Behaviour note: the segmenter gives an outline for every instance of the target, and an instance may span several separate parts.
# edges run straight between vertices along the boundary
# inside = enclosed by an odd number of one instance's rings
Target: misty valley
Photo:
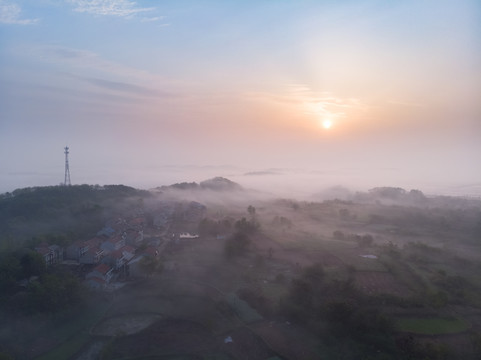
[[[24,188],[0,195],[0,359],[70,359],[255,360],[368,359],[372,360],[481,359],[481,200],[477,198],[426,196],[422,191],[380,186],[365,192],[353,192],[338,186],[323,194],[313,194],[308,200],[276,196],[242,186],[225,178],[218,177],[197,183],[179,183],[146,191],[122,185],[79,185]]]

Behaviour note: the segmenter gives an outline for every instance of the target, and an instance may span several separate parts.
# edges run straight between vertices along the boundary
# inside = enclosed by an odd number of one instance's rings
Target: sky
[[[406,0],[402,1],[368,0],[261,0],[254,1],[160,0],[0,0],[0,193],[28,186],[58,185],[64,181],[65,146],[70,146],[69,163],[72,184],[124,184],[144,189],[184,181],[201,181],[213,176],[225,176],[246,186],[309,192],[337,184],[362,190],[377,186],[396,186],[434,193],[481,194],[481,3],[477,0]]]

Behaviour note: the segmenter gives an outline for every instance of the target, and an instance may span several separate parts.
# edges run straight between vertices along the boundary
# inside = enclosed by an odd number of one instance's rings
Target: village
[[[88,288],[95,290],[112,291],[122,286],[124,280],[143,277],[153,272],[159,264],[159,255],[169,246],[174,246],[185,240],[194,239],[200,237],[195,232],[199,221],[203,218],[206,208],[203,204],[193,201],[184,204],[173,201],[161,203],[154,211],[145,211],[139,208],[134,210],[131,214],[124,217],[120,216],[110,220],[91,239],[77,240],[65,247],[44,242],[35,247],[35,251],[43,256],[47,268],[59,264],[66,266],[78,274]]]

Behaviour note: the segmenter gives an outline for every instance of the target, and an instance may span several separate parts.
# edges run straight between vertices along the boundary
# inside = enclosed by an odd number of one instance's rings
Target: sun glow
[[[327,119],[322,122],[322,127],[325,129],[329,129],[332,127],[332,123],[333,124],[331,120]]]

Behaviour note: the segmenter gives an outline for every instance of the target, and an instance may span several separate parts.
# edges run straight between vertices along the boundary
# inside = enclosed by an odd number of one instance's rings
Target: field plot
[[[255,332],[246,327],[239,327],[227,336],[233,341],[225,343],[225,339],[220,339],[223,343],[222,348],[223,352],[227,353],[235,359],[241,359],[264,360],[277,355]]]
[[[161,318],[161,316],[157,314],[147,313],[141,314],[133,314],[123,315],[105,319],[96,326],[92,331],[92,335],[107,336],[115,336],[119,334],[130,335],[139,332],[152,324]]]
[[[411,296],[411,291],[403,284],[397,280],[391,273],[385,272],[375,272],[372,271],[368,272],[355,272],[354,278],[356,286],[364,292],[369,295],[387,294],[396,296],[405,297]]]
[[[385,266],[377,258],[364,257],[367,255],[372,256],[371,250],[359,248],[354,242],[340,241],[322,241],[319,246],[320,246],[325,258],[330,259],[338,258],[344,265],[353,267],[358,271],[371,271],[386,272],[387,270]]]
[[[318,339],[302,330],[302,329],[294,325],[286,323],[274,321],[263,321],[252,326],[252,329],[268,343],[273,350],[286,359],[290,359],[307,360],[319,358],[319,354],[314,351],[318,346]]]
[[[262,320],[262,316],[245,301],[241,299],[234,293],[231,293],[226,296],[226,299],[230,307],[234,310],[237,315],[243,322],[248,323],[260,320]]]
[[[155,355],[159,356],[172,355],[187,355],[212,352],[216,348],[218,344],[208,329],[197,323],[191,321],[178,319],[164,319],[157,322],[141,332],[134,335],[125,337],[121,340],[115,342],[114,351],[114,358],[119,357],[130,357],[151,356]]]

